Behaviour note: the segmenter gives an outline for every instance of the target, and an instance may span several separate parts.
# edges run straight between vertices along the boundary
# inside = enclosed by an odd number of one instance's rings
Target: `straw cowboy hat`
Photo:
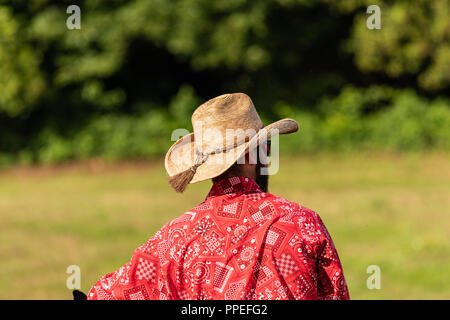
[[[194,183],[213,178],[223,173],[245,154],[276,134],[284,134],[296,132],[298,128],[297,122],[292,119],[282,119],[264,127],[252,101],[249,96],[243,93],[233,93],[219,96],[212,99],[199,106],[194,112],[191,119],[193,126],[193,132],[176,141],[168,151],[165,158],[165,167],[169,177],[169,184],[178,192],[183,192],[189,183]]]

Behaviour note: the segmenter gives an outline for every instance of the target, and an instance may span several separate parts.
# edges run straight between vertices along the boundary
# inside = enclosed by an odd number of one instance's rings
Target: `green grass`
[[[341,258],[352,299],[450,299],[450,156],[442,154],[384,155],[362,154],[345,156],[331,155],[281,157],[279,173],[270,178],[270,191],[311,208],[319,213],[330,231]],[[162,160],[148,164],[118,165],[78,165],[62,168],[13,169],[0,174],[0,299],[71,299],[71,293],[66,287],[66,268],[73,264],[80,266],[82,274],[82,290],[87,291],[100,276],[115,270],[128,261],[134,249],[145,241],[164,224],[203,200],[210,187],[210,181],[190,186],[185,194],[179,196],[168,187]],[[378,265],[381,269],[381,290],[370,290],[365,286],[368,275],[366,270],[369,265]]]

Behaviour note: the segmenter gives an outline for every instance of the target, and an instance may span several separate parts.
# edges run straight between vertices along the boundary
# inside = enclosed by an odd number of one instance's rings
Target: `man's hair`
[[[232,176],[240,176],[242,172],[242,165],[235,162],[233,165],[220,175],[212,179],[213,181],[214,182],[222,180],[227,177]]]
[[[233,165],[220,175],[212,179],[213,181],[214,182],[219,181],[227,177],[234,176],[241,176],[242,174],[242,165],[240,160],[239,162],[239,158]],[[256,152],[256,168],[259,169],[262,165],[261,161],[260,160],[259,152]]]

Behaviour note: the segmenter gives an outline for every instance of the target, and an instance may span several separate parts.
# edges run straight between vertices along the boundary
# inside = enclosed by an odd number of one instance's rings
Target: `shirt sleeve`
[[[153,300],[158,299],[165,294],[158,287],[157,277],[159,270],[158,256],[156,250],[149,250],[149,247],[156,246],[158,242],[151,238],[147,243],[135,250],[129,262],[124,265],[114,272],[102,276],[91,288],[87,295],[87,300]]]
[[[321,300],[350,300],[348,289],[339,257],[336,249],[329,233],[319,215],[316,214],[317,226],[321,240],[316,264],[317,268],[317,298]]]
[[[126,282],[128,282],[127,271],[133,266],[131,261],[126,264],[116,271],[103,276],[94,284],[90,290],[87,295],[87,300],[116,300],[120,298],[114,294],[114,291],[122,286],[122,287],[126,287]]]

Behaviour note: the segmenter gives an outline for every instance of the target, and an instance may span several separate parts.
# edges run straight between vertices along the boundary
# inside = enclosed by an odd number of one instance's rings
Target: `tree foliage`
[[[331,121],[331,128],[346,127],[333,102],[324,114],[325,101],[347,99],[343,87],[353,87],[364,96],[380,85],[399,94],[403,89],[416,91],[424,105],[445,100],[450,96],[450,3],[446,0],[380,1],[382,30],[368,30],[365,22],[370,1],[360,0],[337,1],[325,0],[267,0],[255,1],[233,0],[86,0],[77,2],[81,9],[81,30],[66,29],[67,8],[74,1],[38,0],[0,0],[0,153],[33,161],[45,159],[88,157],[107,153],[120,143],[130,147],[130,156],[144,156],[161,153],[163,148],[133,147],[125,132],[143,119],[155,117],[162,121],[159,137],[178,126],[189,127],[189,114],[197,103],[224,92],[243,91],[251,96],[265,119],[271,121],[280,114],[280,106],[287,105],[325,121]],[[374,112],[385,112],[385,105],[394,106],[396,97],[393,93],[382,103],[372,103],[369,112],[364,111],[356,116],[364,119]],[[114,134],[114,138],[103,142],[85,132],[100,134]],[[62,156],[40,156],[53,153],[48,148],[67,149]],[[143,133],[150,128],[142,124],[142,144],[149,135],[156,137],[158,133]],[[351,99],[346,102],[350,115],[357,106]],[[83,151],[77,151],[75,139],[83,141]],[[448,113],[448,105],[441,108]]]

